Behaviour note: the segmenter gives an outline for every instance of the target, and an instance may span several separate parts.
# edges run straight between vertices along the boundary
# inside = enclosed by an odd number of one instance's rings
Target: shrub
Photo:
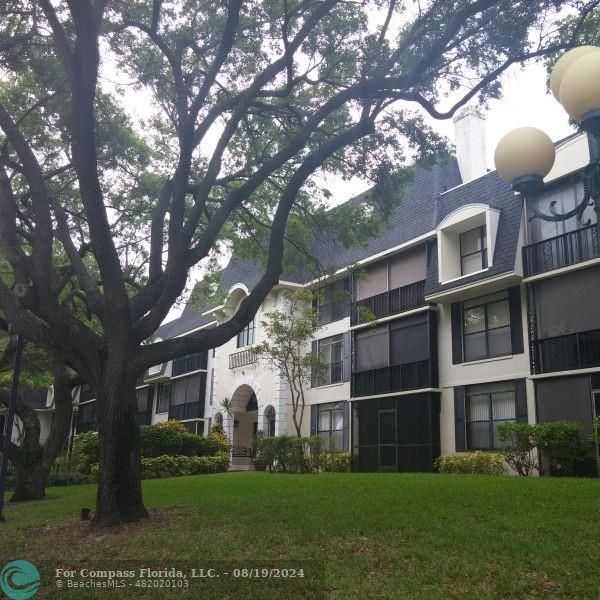
[[[273,437],[266,437],[260,436],[256,438],[257,458],[271,470],[292,473],[310,473],[320,471],[323,454],[323,441],[320,436],[302,437],[284,435]]]
[[[212,473],[225,472],[229,467],[229,454],[219,453],[214,456],[162,456],[142,459],[142,479],[148,479],[161,478]]]
[[[186,432],[181,434],[181,439],[182,443],[181,454],[187,456],[215,456],[219,451],[219,446],[214,440],[198,435]]]
[[[47,482],[47,486],[64,486],[85,483],[89,482],[89,475],[85,475],[80,473],[68,472],[60,472],[58,473],[50,473]]]
[[[477,451],[476,452],[464,453],[453,455],[442,455],[436,459],[435,464],[436,469],[441,473],[470,474],[501,475],[505,473],[504,459],[501,454]]]
[[[547,461],[550,474],[554,476],[569,476],[574,474],[575,465],[585,457],[586,449],[580,438],[581,424],[576,422],[556,421],[536,425],[533,436],[533,441],[540,450],[543,458]]]
[[[275,447],[277,438],[261,436],[256,438],[256,451],[258,460],[263,464],[272,472],[276,457],[276,451]]]
[[[166,429],[171,430],[182,433],[186,433],[189,431],[185,427],[181,422],[177,420],[173,419],[157,423],[152,426],[158,429]]]
[[[89,475],[91,465],[99,462],[100,450],[100,442],[98,433],[89,431],[91,432],[80,433],[73,438],[72,451],[68,462],[70,467],[74,471],[84,475]]]
[[[526,423],[519,423],[507,422],[499,424],[497,428],[502,447],[501,452],[508,465],[514,469],[521,476],[528,476],[538,468],[535,438],[536,426]]]
[[[222,425],[218,424],[213,424],[209,434],[207,438],[216,444],[219,452],[230,453],[232,445],[229,439],[225,433]]]
[[[153,426],[144,426],[140,427],[140,437],[141,453],[142,457],[154,457],[166,455],[175,456],[183,455],[186,456],[212,456],[216,454],[219,449],[216,442],[205,437],[193,434],[184,429],[184,432],[172,427],[161,427],[155,425]]]
[[[160,427],[156,426],[140,426],[140,439],[141,455],[144,457],[156,457],[166,455],[176,456],[182,454],[183,440],[182,442],[183,433],[169,427]]]
[[[333,452],[324,454],[321,460],[321,470],[324,472],[350,472],[351,456],[350,452],[345,452],[335,451]]]

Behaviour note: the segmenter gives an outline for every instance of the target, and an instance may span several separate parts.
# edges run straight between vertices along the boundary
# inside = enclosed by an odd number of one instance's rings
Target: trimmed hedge
[[[476,452],[464,453],[453,455],[442,455],[436,459],[435,464],[436,469],[441,473],[494,475],[502,475],[506,473],[503,455],[493,453],[477,451]]]
[[[193,457],[214,456],[219,452],[219,443],[213,439],[193,434],[167,422],[168,423],[140,427],[140,448],[142,457],[151,458],[166,456],[189,456]],[[95,432],[85,432],[74,437],[72,454],[68,461],[69,468],[87,476],[90,472],[90,466],[99,462],[100,452],[99,435]]]
[[[324,472],[346,472],[350,471],[351,461],[351,452],[343,452],[337,451],[332,453],[325,453],[321,458],[321,470]]]
[[[227,471],[229,467],[229,454],[219,453],[214,456],[171,456],[167,455],[149,458],[142,458],[141,463],[141,471],[142,479],[150,479],[205,474],[223,472]],[[91,479],[97,482],[99,473],[99,465],[94,464],[91,470]]]
[[[218,444],[214,441],[202,436],[197,435],[187,432],[181,432],[173,428],[168,427],[150,426],[142,426],[140,429],[140,439],[141,453],[142,457],[157,457],[166,455],[173,456],[214,456],[218,451]]]

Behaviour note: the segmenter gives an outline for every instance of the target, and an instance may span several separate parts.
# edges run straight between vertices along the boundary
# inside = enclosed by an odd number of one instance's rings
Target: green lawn
[[[77,594],[73,597],[348,598],[600,598],[600,481],[579,479],[525,479],[508,477],[393,474],[325,474],[302,476],[261,473],[230,473],[144,482],[145,500],[153,515],[151,521],[117,530],[95,531],[77,521],[80,507],[93,507],[95,486],[89,485],[50,489],[49,500],[6,508],[7,523],[0,524],[0,568],[7,560],[26,559],[41,567],[43,587],[39,597],[67,597],[64,589],[57,593],[48,568],[126,568],[130,559],[151,567],[210,568],[229,574],[235,568],[287,567],[304,569],[305,579],[239,580],[227,575],[211,580],[194,580],[186,591],[140,589]]]

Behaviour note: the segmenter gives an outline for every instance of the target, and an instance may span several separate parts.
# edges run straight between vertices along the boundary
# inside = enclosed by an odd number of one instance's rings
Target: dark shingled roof
[[[365,245],[345,248],[330,236],[316,237],[314,248],[314,255],[326,269],[339,269],[395,247],[434,230],[445,217],[461,206],[473,203],[483,203],[500,210],[500,217],[493,264],[489,270],[443,286],[445,290],[510,271],[514,268],[522,207],[510,188],[495,172],[491,172],[462,186],[456,159],[451,159],[434,165],[431,169],[417,169],[413,182],[408,186],[406,196],[395,209],[387,228],[380,236],[369,239]],[[237,283],[241,283],[251,290],[261,278],[263,266],[249,261],[232,258],[221,274],[221,289],[228,290]],[[176,336],[209,323],[213,320],[210,315],[202,316],[189,305],[179,318],[160,327],[156,334],[164,339]],[[442,287],[438,282],[436,246],[434,242],[428,266],[428,274],[425,292],[431,294],[441,291]],[[281,280],[302,283],[308,282],[313,276],[308,273],[287,273],[282,276]],[[356,197],[349,202],[361,201],[361,197]]]
[[[369,239],[366,245],[345,248],[334,239],[318,239],[313,253],[326,268],[342,268],[356,263],[361,260],[390,249],[435,229],[437,222],[437,198],[439,194],[461,183],[457,162],[453,159],[446,162],[437,164],[430,170],[418,169],[415,174],[413,182],[408,185],[405,198],[401,200],[391,217],[387,228],[380,236]]]

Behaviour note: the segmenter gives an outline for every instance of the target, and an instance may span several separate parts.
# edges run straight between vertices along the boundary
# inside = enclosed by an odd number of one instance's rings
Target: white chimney
[[[485,134],[485,115],[477,108],[473,106],[466,106],[454,116],[456,154],[463,184],[485,174],[487,170],[486,143]]]

